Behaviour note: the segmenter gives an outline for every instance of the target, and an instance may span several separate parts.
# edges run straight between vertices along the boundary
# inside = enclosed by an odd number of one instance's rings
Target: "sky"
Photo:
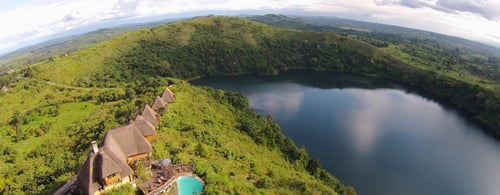
[[[133,0],[0,0],[0,54],[5,53],[36,42],[74,29],[106,22],[130,19],[138,19],[161,15],[167,15],[173,17],[187,13],[199,13],[210,14],[227,13],[262,14],[266,13],[303,15],[332,16],[407,27],[430,31],[464,38],[500,47],[500,0],[245,0]]]

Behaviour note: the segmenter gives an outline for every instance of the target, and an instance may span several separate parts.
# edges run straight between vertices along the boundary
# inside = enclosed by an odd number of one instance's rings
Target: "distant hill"
[[[180,19],[174,19],[170,20],[164,20],[153,22],[123,25],[113,28],[102,29],[79,35],[74,35],[47,41],[20,49],[9,53],[3,54],[0,57],[0,74],[20,67],[45,61],[51,61],[82,49],[94,44],[131,32],[135,31],[139,29],[162,25]]]
[[[387,41],[396,40],[404,41],[427,40],[431,40],[438,41],[442,44],[447,45],[451,47],[455,47],[469,51],[479,52],[500,57],[500,48],[465,39],[422,30],[414,29],[391,25],[353,20],[349,19],[333,17],[294,16],[290,16],[271,14],[266,15],[247,16],[248,19],[276,26],[306,30],[329,31],[354,35],[361,36],[366,38],[371,37],[376,37],[382,40],[387,39]],[[389,34],[393,37],[388,37]]]
[[[496,82],[500,82],[500,48],[464,39],[431,32],[389,25],[374,23],[331,17],[309,17],[297,16],[295,17],[280,15],[269,14],[261,16],[251,16],[246,18],[256,21],[276,26],[305,30],[310,30],[322,32],[333,32],[345,35],[355,39],[365,41],[377,47],[384,48],[395,57],[414,65],[418,64],[427,68],[444,69],[448,71],[465,72]],[[410,55],[410,58],[404,55]]]

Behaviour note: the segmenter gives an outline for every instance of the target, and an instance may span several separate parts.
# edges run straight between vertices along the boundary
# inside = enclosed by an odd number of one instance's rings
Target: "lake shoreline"
[[[285,135],[292,138],[299,145],[304,145],[312,156],[320,158],[324,168],[344,182],[356,188],[358,192],[374,194],[401,193],[409,193],[415,190],[394,192],[388,191],[377,193],[376,189],[370,189],[376,186],[384,186],[388,182],[398,178],[402,183],[396,184],[402,186],[414,184],[403,183],[409,179],[421,178],[417,180],[424,183],[434,180],[421,172],[430,169],[443,175],[453,175],[455,171],[452,171],[454,166],[437,168],[436,166],[448,160],[440,157],[444,154],[438,152],[447,148],[453,145],[451,153],[464,162],[458,163],[457,167],[464,166],[461,172],[465,175],[470,174],[474,169],[468,159],[478,159],[477,154],[466,152],[462,154],[454,150],[464,151],[480,149],[476,146],[467,146],[468,141],[473,145],[481,143],[473,140],[479,139],[486,143],[484,151],[489,148],[499,148],[497,136],[493,136],[477,121],[461,109],[451,102],[435,97],[427,92],[391,80],[340,73],[320,73],[312,71],[312,77],[309,72],[300,71],[296,73],[285,72],[277,76],[259,76],[253,75],[210,77],[206,77],[202,80],[218,82],[219,87],[212,85],[207,85],[224,90],[234,90],[227,86],[236,85],[244,85],[236,88],[236,90],[245,92],[250,101],[252,108],[257,110],[262,114],[271,113],[275,119],[282,128]],[[350,169],[342,166],[361,166],[366,157],[357,157],[335,149],[336,148],[355,147],[355,145],[348,146],[336,143],[344,141],[334,138],[343,136],[343,140],[349,140],[349,134],[356,130],[339,131],[338,129],[346,129],[345,125],[334,128],[328,128],[315,132],[313,127],[322,126],[319,120],[323,115],[331,115],[349,122],[348,118],[342,118],[342,116],[354,111],[342,111],[336,114],[322,113],[321,109],[335,110],[346,105],[357,107],[361,105],[368,105],[372,99],[379,104],[375,104],[375,108],[384,110],[384,106],[380,107],[380,101],[386,102],[390,109],[396,109],[405,105],[396,103],[403,98],[409,98],[419,106],[408,108],[400,114],[393,115],[378,111],[378,115],[387,115],[393,117],[403,116],[408,113],[421,112],[414,117],[398,119],[379,119],[388,123],[391,130],[376,130],[380,144],[372,147],[367,147],[358,151],[368,151],[376,149],[386,148],[384,153],[370,155],[370,159],[376,160],[373,165],[373,170],[384,170],[379,174],[372,175],[367,178],[367,172],[363,172],[364,168]],[[365,95],[372,93],[363,91],[374,91],[378,94],[366,97],[363,104],[345,102],[341,99],[335,100],[345,103],[332,107],[331,98],[344,92],[350,95],[360,93]],[[302,93],[307,94],[301,99],[302,105],[294,109],[305,109],[310,111],[297,111],[296,116],[285,119],[281,118],[293,112],[283,107],[275,106],[278,111],[269,111],[273,105],[284,105],[288,102],[298,100],[292,95]],[[409,156],[402,159],[412,159],[417,163],[407,168],[401,167],[390,160],[397,156],[404,156],[413,154],[421,158]],[[329,95],[327,99],[315,99],[307,93],[324,94],[335,93]],[[435,116],[447,122],[441,123],[436,119],[415,119],[415,117]],[[377,164],[378,161],[386,162],[396,167],[386,170],[382,164]],[[410,172],[415,175],[399,176],[404,173],[392,170],[415,170]],[[318,144],[332,142],[325,140],[321,140],[324,136],[335,140],[334,145]],[[345,162],[341,161],[331,161],[332,156],[343,156]],[[470,188],[462,187],[464,192],[476,188],[476,184],[466,184]],[[332,153],[317,150],[319,145],[323,148],[333,148]],[[444,193],[456,193],[455,189],[443,187]],[[429,193],[436,189],[426,188],[428,189],[418,189],[420,193]],[[458,177],[451,177],[441,185],[446,186]],[[408,121],[408,125],[393,123],[392,120]],[[308,76],[308,81],[300,81],[300,75]],[[397,127],[404,127],[408,126],[409,130],[399,131]],[[497,162],[498,155],[493,155],[491,162]],[[326,122],[324,126],[339,125],[332,123],[330,118],[330,123]],[[313,106],[310,102],[320,102],[320,106]],[[455,140],[448,144],[450,138],[463,139],[459,141]],[[198,80],[193,80],[191,84],[200,85]],[[427,148],[423,154],[421,150],[415,150],[416,148]],[[395,151],[394,147],[399,148],[407,152]],[[260,90],[265,90],[264,94],[258,96]],[[333,79],[330,84],[323,79]],[[286,92],[286,88],[294,89],[291,92]],[[285,124],[290,121],[300,121],[295,123]],[[369,119],[376,115],[365,115]],[[429,127],[424,129],[417,128],[418,126]],[[302,138],[315,140],[313,141],[301,140]],[[300,133],[305,129],[310,133]],[[359,135],[368,135],[365,131]],[[357,153],[351,148],[350,153]],[[425,113],[430,110],[436,113]],[[357,99],[357,95],[349,99]],[[454,129],[460,125],[462,129]],[[432,149],[432,145],[440,146]],[[465,158],[468,154],[473,158]],[[256,102],[262,105],[256,107]],[[357,181],[355,176],[362,179]],[[436,123],[438,127],[431,127]],[[370,187],[363,187],[364,183]],[[395,103],[399,106],[390,106]],[[434,160],[425,160],[430,157]],[[415,140],[409,142],[405,139]],[[359,88],[365,85],[365,89]],[[314,122],[306,122],[311,119]],[[437,161],[432,163],[426,161]],[[371,177],[380,179],[369,179]],[[404,160],[402,162],[409,163]]]

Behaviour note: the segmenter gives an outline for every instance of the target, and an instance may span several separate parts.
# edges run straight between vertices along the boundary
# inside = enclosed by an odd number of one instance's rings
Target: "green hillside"
[[[353,190],[345,186],[320,167],[318,159],[311,159],[303,148],[297,148],[291,140],[283,136],[279,127],[269,119],[258,115],[248,107],[248,103],[243,94],[205,89],[191,86],[184,81],[161,79],[150,80],[135,88],[121,87],[110,89],[66,87],[32,79],[26,79],[19,82],[7,92],[1,94],[0,106],[10,111],[1,115],[0,140],[1,144],[0,190],[1,194],[36,194],[52,192],[72,177],[80,168],[90,150],[90,140],[102,140],[106,131],[119,126],[134,118],[143,103],[151,103],[155,95],[160,94],[165,84],[174,82],[172,89],[177,95],[178,101],[170,105],[170,112],[162,117],[162,123],[153,146],[155,159],[170,158],[175,162],[193,162],[196,166],[196,173],[201,176],[207,184],[205,191],[209,194],[220,192],[225,193],[306,194],[354,194]]]
[[[271,25],[294,29],[309,30],[323,32],[334,32],[355,39],[367,42],[386,51],[402,61],[414,66],[437,72],[456,79],[481,85],[484,87],[497,87],[500,80],[500,48],[495,47],[464,39],[426,31],[395,26],[339,18],[331,17],[313,17],[299,16],[293,17],[281,15],[269,14],[260,16],[250,16],[249,19]]]
[[[78,53],[56,61],[50,65],[40,67],[40,78],[46,78],[52,81],[85,86],[105,86],[110,81],[125,82],[146,76],[167,76],[185,78],[195,78],[201,76],[221,74],[237,74],[255,72],[265,74],[271,74],[291,68],[335,69],[341,71],[359,71],[370,68],[371,63],[363,66],[361,62],[373,60],[384,60],[383,53],[366,43],[331,34],[300,31],[271,27],[266,25],[237,18],[223,17],[204,17],[196,19],[144,30],[122,36],[102,43]]]
[[[59,59],[34,65],[17,71],[11,75],[3,76],[0,81],[9,86],[9,91],[0,92],[0,107],[5,108],[0,116],[0,160],[3,164],[0,168],[0,194],[50,194],[72,177],[79,170],[90,150],[90,141],[102,139],[106,131],[124,124],[133,119],[144,103],[151,103],[156,95],[159,95],[166,85],[175,84],[171,88],[177,95],[178,101],[170,105],[170,112],[162,117],[162,123],[156,140],[153,144],[155,158],[170,158],[175,162],[193,162],[196,166],[196,173],[204,179],[207,185],[204,190],[207,194],[224,193],[295,194],[355,194],[353,189],[344,185],[321,167],[318,159],[309,157],[305,149],[297,147],[291,139],[284,137],[279,126],[273,123],[271,116],[266,117],[257,115],[255,111],[251,110],[243,94],[190,86],[186,81],[174,79],[172,77],[188,78],[186,76],[162,74],[146,68],[140,71],[128,65],[121,66],[114,61],[126,59],[126,54],[141,46],[141,39],[154,33],[166,40],[175,37],[179,44],[191,42],[185,36],[191,28],[185,24],[212,21],[231,18],[203,18],[198,20],[179,23],[125,35]],[[177,31],[178,27],[182,32],[169,36],[168,31]]]
[[[177,162],[192,162],[196,164],[197,172],[208,183],[206,192],[237,193],[317,194],[354,193],[352,189],[345,186],[319,166],[319,159],[309,158],[304,148],[297,148],[293,142],[282,135],[278,126],[272,123],[272,117],[257,116],[248,106],[245,97],[241,94],[194,87],[179,79],[190,79],[213,75],[234,75],[247,73],[272,75],[289,69],[306,69],[337,72],[346,72],[395,80],[429,92],[437,97],[446,99],[471,114],[500,133],[500,95],[497,84],[481,85],[407,63],[368,43],[337,34],[286,29],[267,25],[239,18],[210,16],[198,18],[125,34],[52,61],[36,64],[0,78],[0,85],[8,85],[10,90],[0,93],[0,106],[5,109],[0,117],[0,160],[6,165],[0,167],[0,192],[9,193],[31,192],[36,194],[50,192],[73,176],[84,161],[91,140],[100,140],[107,130],[126,123],[133,118],[144,103],[150,103],[167,84],[175,84],[172,90],[178,94],[179,101],[173,104],[170,113],[164,116],[158,138],[154,144],[154,154],[156,158],[170,157]]]
[[[188,79],[212,75],[231,75],[247,73],[274,74],[290,69],[308,69],[351,73],[383,77],[402,82],[429,92],[439,98],[446,99],[474,116],[493,129],[496,133],[500,133],[500,84],[473,75],[447,71],[443,69],[430,68],[419,60],[406,64],[407,54],[390,50],[393,46],[381,49],[362,41],[331,33],[294,30],[269,26],[243,19],[228,17],[202,17],[191,20],[139,31],[118,37],[45,65],[38,66],[35,71],[39,71],[38,77],[55,82],[86,87],[110,87],[154,76],[165,77],[164,76]]]

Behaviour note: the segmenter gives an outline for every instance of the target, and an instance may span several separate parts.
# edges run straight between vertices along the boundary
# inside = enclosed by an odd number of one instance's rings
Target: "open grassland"
[[[437,55],[424,50],[412,50],[412,54],[404,52],[404,49],[401,49],[406,45],[394,45],[390,44],[387,48],[381,48],[392,56],[412,66],[425,70],[431,71],[443,76],[451,78],[465,82],[473,84],[478,85],[486,89],[497,92],[500,91],[500,83],[489,80],[470,73],[456,64],[446,64],[449,63],[454,63],[452,62],[446,62],[446,59],[442,59]]]

